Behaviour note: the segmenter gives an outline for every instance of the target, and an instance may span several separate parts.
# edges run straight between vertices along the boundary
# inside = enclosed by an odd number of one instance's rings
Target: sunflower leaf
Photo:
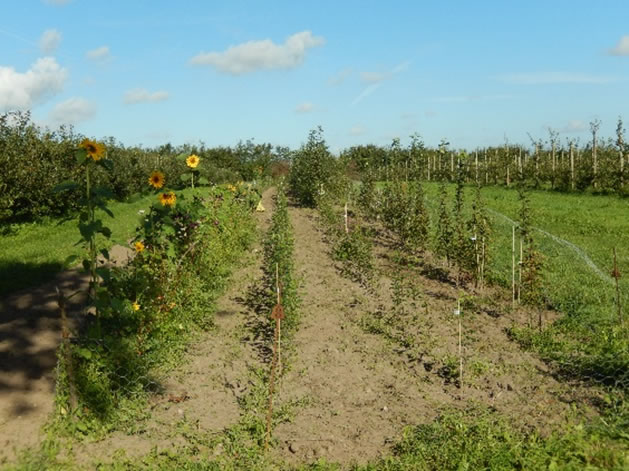
[[[190,173],[182,173],[180,177],[181,181],[183,181],[185,182],[190,180],[192,176],[192,174]]]
[[[84,163],[87,159],[87,151],[84,149],[80,149],[76,151],[75,156],[77,163],[80,164]]]
[[[55,186],[53,190],[54,193],[57,193],[74,189],[80,186],[76,183],[76,182],[68,180],[61,183]]]

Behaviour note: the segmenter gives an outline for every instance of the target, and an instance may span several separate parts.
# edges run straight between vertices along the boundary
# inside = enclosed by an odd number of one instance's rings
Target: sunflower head
[[[200,159],[197,155],[193,154],[186,158],[186,163],[188,167],[193,169],[197,167],[200,161]]]
[[[138,242],[135,242],[134,247],[137,253],[141,253],[145,248],[144,244],[140,241],[136,241]]]
[[[96,161],[100,160],[104,157],[106,148],[105,148],[104,144],[91,140],[86,138],[81,142],[80,147],[86,151],[88,157]]]
[[[165,206],[173,207],[175,205],[176,201],[176,195],[172,192],[166,192],[164,193],[160,193],[159,196],[159,200],[162,205]]]
[[[148,183],[156,189],[158,189],[162,188],[165,182],[165,177],[163,173],[159,171],[153,171],[150,175],[149,180],[148,178]]]

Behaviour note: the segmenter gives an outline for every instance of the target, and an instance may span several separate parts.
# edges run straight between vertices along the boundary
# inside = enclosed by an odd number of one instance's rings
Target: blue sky
[[[30,108],[36,121],[53,127],[68,122],[80,132],[93,137],[113,136],[125,144],[149,146],[203,141],[208,145],[232,145],[246,139],[294,147],[303,142],[312,127],[323,125],[326,139],[334,151],[355,144],[389,144],[394,136],[407,143],[409,135],[417,131],[430,146],[446,137],[455,148],[504,143],[505,135],[511,143],[530,144],[527,134],[546,139],[548,126],[560,132],[562,138],[587,140],[590,120],[600,119],[602,136],[613,136],[619,115],[629,122],[629,1],[612,1],[380,1],[232,1],[228,2],[137,0],[3,0],[0,21],[0,111]]]

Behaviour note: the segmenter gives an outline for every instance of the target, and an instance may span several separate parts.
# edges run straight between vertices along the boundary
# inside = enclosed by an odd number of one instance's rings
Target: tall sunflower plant
[[[89,275],[88,297],[91,306],[95,307],[95,314],[99,319],[99,312],[112,300],[106,299],[106,290],[101,285],[101,279],[106,283],[110,281],[110,271],[105,264],[98,262],[99,254],[105,261],[109,261],[109,254],[106,248],[98,248],[99,236],[109,239],[112,231],[104,223],[101,212],[112,218],[113,214],[107,206],[107,200],[113,197],[113,193],[108,187],[95,184],[95,173],[99,167],[108,172],[113,171],[113,163],[107,157],[107,151],[104,144],[86,138],[79,145],[74,154],[77,163],[83,170],[84,178],[82,182],[66,181],[55,187],[55,193],[78,189],[83,192],[83,197],[79,200],[80,209],[78,217],[78,229],[81,236],[76,245],[83,245],[86,251],[86,255],[82,262],[83,268]],[[65,262],[67,267],[77,261],[78,256],[70,256]]]
[[[202,203],[201,198],[194,196],[190,202],[182,193],[178,195],[167,187],[167,178],[161,171],[155,170],[150,175],[148,179],[149,186],[154,190],[156,197],[147,216],[142,219],[135,242],[139,242],[146,248],[148,253],[159,253],[164,254],[171,259],[175,259],[185,248],[190,242],[195,229],[201,224],[201,215]]]
[[[201,159],[198,155],[194,154],[186,155],[188,154],[181,154],[179,157],[180,160],[184,160],[188,170],[181,175],[181,179],[183,183],[190,182],[191,189],[195,187],[195,182],[196,180],[197,186],[202,185],[206,185],[210,182],[206,178],[200,176],[199,164],[201,163]]]

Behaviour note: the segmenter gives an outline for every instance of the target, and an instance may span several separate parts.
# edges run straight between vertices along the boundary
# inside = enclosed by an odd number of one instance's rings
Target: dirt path
[[[280,443],[279,454],[289,462],[301,462],[324,456],[329,461],[345,463],[355,460],[365,462],[385,452],[405,424],[420,423],[435,416],[434,403],[420,399],[421,388],[417,378],[404,372],[401,357],[391,354],[388,345],[379,337],[365,333],[353,321],[365,310],[370,308],[370,302],[363,289],[356,284],[340,276],[328,254],[320,232],[315,225],[313,211],[291,208],[290,214],[295,233],[295,262],[298,273],[302,278],[302,322],[294,338],[295,358],[282,383],[282,399],[287,400],[301,400],[306,402],[306,406],[300,409],[292,422],[279,425],[273,435]],[[439,396],[436,390],[433,397],[436,401]]]
[[[59,287],[66,295],[79,291],[85,293],[89,278],[78,270],[70,270],[61,273],[53,280],[39,287],[22,291],[0,301],[0,463],[4,459],[11,459],[14,455],[14,449],[35,445],[41,438],[41,428],[52,410],[54,394],[54,370],[57,361],[56,351],[61,339],[61,328],[55,288]],[[68,315],[74,320],[78,319],[86,296],[78,294],[68,302]],[[130,253],[126,247],[116,246],[109,253],[114,264],[125,264]]]
[[[414,283],[422,292],[424,305],[406,306],[406,314],[385,318],[384,327],[418,339],[420,354],[389,340],[384,335],[368,333],[364,321],[393,310],[390,279],[383,265],[389,263],[388,254],[381,253],[377,261],[383,271],[377,289],[369,292],[340,275],[329,255],[330,249],[316,223],[316,212],[291,207],[290,214],[295,233],[295,265],[301,278],[302,321],[293,340],[294,358],[282,381],[280,397],[284,401],[298,401],[306,405],[297,409],[293,419],[277,426],[273,436],[280,443],[275,452],[278,458],[294,464],[307,462],[320,458],[346,465],[354,462],[363,463],[390,452],[390,446],[400,439],[405,426],[431,422],[443,407],[462,408],[478,403],[497,409],[515,418],[522,425],[537,425],[564,420],[570,413],[569,387],[558,383],[549,375],[541,362],[518,348],[505,334],[506,319],[497,320],[486,314],[465,320],[464,327],[466,383],[459,389],[451,379],[445,379],[438,367],[447,356],[456,358],[456,320],[452,314],[459,293],[454,286],[407,273],[405,282]],[[536,401],[529,401],[530,393],[535,395]]]

